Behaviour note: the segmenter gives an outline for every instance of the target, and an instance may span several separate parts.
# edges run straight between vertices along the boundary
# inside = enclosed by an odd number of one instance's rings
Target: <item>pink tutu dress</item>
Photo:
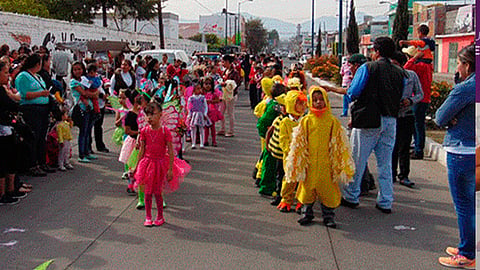
[[[170,182],[166,179],[169,166],[169,157],[167,153],[167,142],[172,142],[172,137],[170,131],[164,126],[156,130],[152,130],[150,126],[147,126],[142,129],[139,136],[139,140],[145,142],[145,151],[143,157],[138,163],[137,170],[134,176],[138,185],[144,185],[144,190],[145,194],[154,194],[169,193],[177,190],[185,175],[190,171],[191,167],[185,161],[175,158],[173,165],[173,178]]]
[[[223,116],[219,109],[219,104],[221,103],[217,103],[215,104],[209,103],[208,106],[208,111],[207,115],[210,120],[214,123],[218,121],[223,120]],[[222,95],[222,93],[219,89],[214,89],[214,91],[205,93],[205,97],[207,101],[217,98],[221,99]]]

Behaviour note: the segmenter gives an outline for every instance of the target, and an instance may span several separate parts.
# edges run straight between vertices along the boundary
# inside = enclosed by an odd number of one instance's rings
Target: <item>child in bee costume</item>
[[[300,124],[294,129],[289,153],[286,159],[286,181],[291,182],[298,182],[296,197],[299,202],[303,204],[302,211],[302,216],[298,221],[302,226],[311,223],[314,218],[313,205],[317,199],[321,202],[323,221],[326,227],[337,228],[334,219],[334,209],[340,205],[341,199],[340,185],[350,182],[354,174],[354,164],[349,143],[344,130],[339,120],[332,115],[326,90],[317,86],[312,86],[309,91],[309,113],[301,119]]]

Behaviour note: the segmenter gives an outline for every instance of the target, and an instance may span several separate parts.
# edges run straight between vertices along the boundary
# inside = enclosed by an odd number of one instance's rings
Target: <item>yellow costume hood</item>
[[[265,77],[261,80],[261,84],[262,90],[265,95],[266,96],[271,97],[271,91],[274,83],[272,79],[267,77]]]
[[[299,116],[303,115],[303,112],[300,113],[295,110],[296,103],[298,99],[304,100],[306,101],[307,100],[306,96],[303,92],[295,90],[290,90],[285,96],[285,102],[286,112],[289,114],[296,115],[294,116]]]

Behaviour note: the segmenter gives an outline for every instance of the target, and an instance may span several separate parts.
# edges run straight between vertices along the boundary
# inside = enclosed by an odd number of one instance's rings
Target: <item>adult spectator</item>
[[[18,203],[18,196],[20,195],[24,196],[26,194],[16,191],[15,193],[14,182],[17,164],[16,160],[17,150],[15,147],[15,135],[13,134],[12,119],[13,121],[12,115],[17,113],[19,108],[17,103],[10,98],[10,95],[4,87],[4,85],[7,85],[9,80],[9,67],[7,62],[0,62],[0,152],[2,153],[0,156],[0,204],[5,205],[12,205]]]
[[[138,93],[135,89],[136,85],[135,75],[132,71],[132,66],[130,60],[127,59],[122,61],[120,68],[116,70],[110,81],[111,81],[110,92],[116,95],[119,93],[120,89],[127,89],[126,94],[127,97],[132,104],[134,104],[134,100]]]
[[[26,123],[30,126],[34,134],[34,140],[31,153],[31,159],[33,162],[30,171],[31,176],[45,176],[47,172],[54,172],[55,170],[46,165],[46,137],[49,120],[49,97],[50,93],[47,89],[44,81],[38,74],[42,67],[42,57],[38,54],[34,53],[26,58],[21,71],[15,79],[15,86],[21,95],[20,106],[20,110]]]
[[[414,71],[417,75],[419,77],[424,95],[424,97],[422,101],[414,105],[413,108],[415,118],[414,141],[415,148],[410,159],[423,159],[425,142],[425,120],[426,112],[431,101],[431,88],[433,73],[433,65],[421,61],[417,61],[419,56],[415,47],[411,46],[411,47],[401,50],[410,57],[404,67],[405,69]]]
[[[160,69],[161,73],[166,74],[167,68],[169,64],[168,60],[168,56],[167,54],[163,54],[162,56],[162,60],[160,64]]]
[[[222,109],[222,114],[224,114],[224,119],[220,121],[221,123],[221,129],[217,134],[221,135],[225,135],[227,137],[234,137],[234,108],[237,97],[238,91],[238,86],[241,82],[241,77],[235,68],[233,64],[234,60],[234,57],[226,54],[223,58],[223,65],[225,69],[223,75],[224,87],[227,80],[234,80],[237,86],[234,88],[233,95],[234,95],[233,99],[224,102]],[[225,134],[225,118],[228,118],[229,122],[229,129]]]
[[[69,64],[73,63],[73,58],[71,54],[63,50],[57,50],[53,53],[52,58],[52,67],[54,71],[56,76],[56,80],[59,81],[62,85],[64,90],[65,88],[66,90],[66,84],[63,78],[68,76],[68,72]]]
[[[435,122],[440,126],[448,128],[444,139],[443,146],[447,153],[447,164],[449,185],[457,216],[460,235],[460,244],[456,247],[449,247],[445,250],[452,257],[439,257],[439,263],[445,266],[471,269],[475,268],[475,174],[475,89],[476,85],[475,70],[475,49],[473,45],[464,48],[459,52],[457,62],[457,69],[460,77],[463,81],[454,87],[445,101],[436,112]]]
[[[79,157],[78,162],[87,163],[97,158],[92,154],[91,147],[91,135],[94,124],[94,115],[92,99],[99,97],[99,92],[98,90],[94,92],[86,91],[85,86],[81,82],[83,77],[86,73],[86,69],[83,63],[79,62],[73,62],[71,69],[71,75],[70,88],[72,91],[72,95],[74,99],[74,104],[79,106],[82,115],[80,123],[76,123],[79,127],[80,131],[78,137],[78,145]],[[86,103],[79,100],[81,96],[88,98]]]
[[[0,57],[6,56],[10,56],[10,49],[8,45],[6,44],[4,44],[0,46]]]
[[[250,56],[247,54],[245,54],[242,59],[241,64],[241,68],[242,68],[244,72],[244,76],[245,90],[249,90],[250,73],[251,69],[251,63]]]
[[[418,76],[412,70],[405,70],[407,75],[406,83],[403,92],[399,114],[397,120],[395,145],[392,158],[392,166],[393,182],[395,182],[398,175],[399,183],[402,185],[412,188],[415,184],[408,178],[410,171],[410,145],[414,129],[414,124],[415,120],[411,106],[423,99],[423,93]],[[396,51],[392,58],[392,62],[398,66],[403,68],[408,59],[402,52]],[[400,170],[400,174],[397,174],[397,169],[398,165]]]
[[[392,167],[392,156],[395,138],[396,119],[398,115],[404,84],[405,72],[397,66],[391,63],[390,57],[395,53],[395,44],[390,37],[378,37],[374,43],[374,54],[376,61],[364,64],[358,69],[347,93],[351,100],[355,101],[351,108],[353,129],[351,136],[352,152],[356,167],[353,182],[343,188],[342,205],[355,209],[359,204],[360,186],[368,158],[374,149],[378,161],[377,165],[379,174],[378,181],[380,186],[376,204],[376,208],[385,213],[391,213],[393,198]]]
[[[146,68],[145,78],[148,80],[150,80],[153,82],[157,82],[160,74],[160,64],[158,60],[154,58],[148,64]]]

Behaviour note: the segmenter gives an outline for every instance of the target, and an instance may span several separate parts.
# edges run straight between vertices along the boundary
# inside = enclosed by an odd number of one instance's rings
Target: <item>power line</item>
[[[212,13],[214,13],[214,11],[207,7],[203,4],[197,0],[193,0],[193,1],[205,9]]]

